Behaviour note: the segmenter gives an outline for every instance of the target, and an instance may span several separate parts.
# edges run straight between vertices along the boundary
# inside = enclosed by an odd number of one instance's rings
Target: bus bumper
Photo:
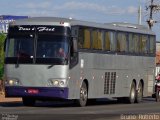
[[[52,87],[24,87],[10,86],[6,86],[5,89],[5,96],[8,97],[28,97],[43,98],[54,98],[67,99],[68,97],[68,90],[69,92],[68,88],[64,88]]]

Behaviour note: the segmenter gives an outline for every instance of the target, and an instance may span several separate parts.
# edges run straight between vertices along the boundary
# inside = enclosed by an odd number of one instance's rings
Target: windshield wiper
[[[63,60],[58,64],[63,65],[67,65],[68,61],[68,59],[66,57],[65,59],[61,59]],[[54,64],[52,64],[47,67],[49,69],[53,67],[54,66],[56,65]]]
[[[16,68],[20,67],[19,66],[19,54],[17,58],[17,63],[15,65]]]
[[[51,65],[47,67],[49,69],[53,67],[55,65]]]

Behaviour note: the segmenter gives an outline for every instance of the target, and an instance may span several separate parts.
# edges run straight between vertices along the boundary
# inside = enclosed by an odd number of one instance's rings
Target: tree
[[[4,70],[4,43],[6,36],[5,34],[1,33],[0,34],[0,79],[1,81],[3,76]]]

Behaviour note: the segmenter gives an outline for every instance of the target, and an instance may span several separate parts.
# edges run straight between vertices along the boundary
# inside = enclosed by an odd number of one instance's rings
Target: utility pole
[[[138,24],[141,25],[141,21],[142,13],[141,4],[141,0],[139,0],[139,4],[138,17]]]
[[[154,9],[153,4],[153,0],[151,0],[151,5],[149,6],[150,10],[150,13],[148,21],[147,21],[150,29],[152,29],[153,23],[154,23],[153,16],[153,7]]]
[[[147,9],[146,10],[150,9],[148,10],[150,10],[149,13],[150,11],[149,18],[147,21],[148,24],[150,29],[152,29],[154,23],[156,23],[155,19],[154,21],[153,18],[153,12],[158,11],[160,10],[160,5],[158,5],[154,4],[154,0],[151,0],[151,4],[148,6],[146,6]]]

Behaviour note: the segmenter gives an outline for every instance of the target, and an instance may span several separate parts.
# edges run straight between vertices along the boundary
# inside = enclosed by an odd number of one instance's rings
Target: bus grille
[[[116,72],[106,72],[105,74],[104,87],[104,94],[115,94],[115,90],[116,78]]]

